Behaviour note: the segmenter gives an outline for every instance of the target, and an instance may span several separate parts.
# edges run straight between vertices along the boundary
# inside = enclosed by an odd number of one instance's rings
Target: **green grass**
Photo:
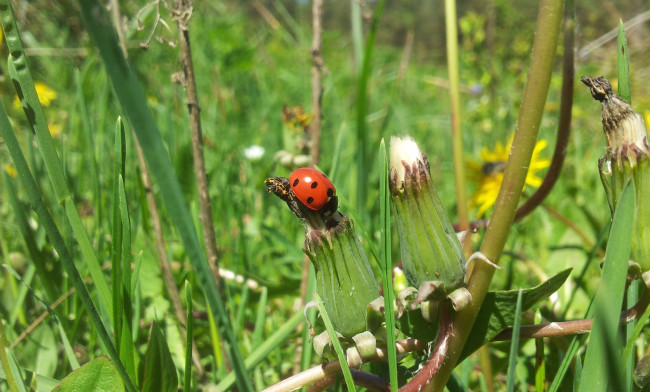
[[[310,12],[298,2],[262,1],[280,23],[274,29],[250,6],[233,2],[195,4],[190,26],[204,133],[204,147],[220,267],[257,283],[259,289],[228,279],[219,295],[210,283],[203,249],[192,163],[188,118],[182,86],[171,81],[178,70],[178,49],[154,40],[146,51],[139,48],[153,25],[154,11],[143,16],[144,31],[136,30],[137,4],[124,4],[131,76],[142,87],[139,95],[129,94],[134,84],[114,81],[120,65],[108,66],[88,34],[77,3],[52,6],[40,1],[25,5],[34,19],[18,19],[25,48],[87,48],[82,57],[68,54],[27,56],[28,74],[17,63],[4,67],[0,82],[4,110],[0,163],[18,169],[18,178],[3,173],[0,180],[0,256],[26,283],[3,270],[0,279],[0,313],[8,346],[43,312],[72,287],[78,291],[53,310],[67,339],[56,333],[53,341],[41,337],[60,327],[46,319],[1,362],[37,373],[41,380],[62,380],[76,366],[60,354],[69,342],[81,365],[106,353],[138,389],[138,363],[144,363],[152,322],[160,327],[155,339],[164,339],[181,383],[195,387],[209,384],[258,390],[321,362],[312,352],[301,311],[292,307],[300,292],[304,228],[280,200],[265,192],[263,179],[292,172],[272,158],[279,149],[298,155],[301,133],[292,133],[281,121],[282,106],[310,105]],[[423,40],[417,13],[387,3],[379,20],[376,40],[368,66],[353,63],[359,36],[352,36],[351,24],[365,22],[335,17],[337,10],[327,2],[323,52],[325,63],[321,170],[331,176],[340,198],[340,211],[354,218],[377,277],[385,281],[378,257],[386,249],[394,265],[400,260],[396,236],[385,236],[391,246],[378,248],[382,213],[377,153],[382,138],[409,133],[428,155],[438,193],[452,221],[457,221],[451,146],[448,90],[430,80],[447,76],[442,36]],[[597,160],[604,152],[605,139],[600,126],[600,109],[583,86],[576,86],[572,135],[562,176],[544,203],[574,223],[593,242],[589,244],[542,207],[513,227],[506,243],[508,254],[492,283],[492,289],[515,289],[536,286],[543,278],[532,273],[526,259],[547,276],[573,265],[571,278],[552,300],[538,305],[544,318],[582,318],[597,288],[601,272],[598,265],[610,214],[597,171]],[[473,16],[459,9],[459,53],[464,156],[468,159],[508,138],[514,129],[524,85],[534,26],[514,7],[495,11],[510,23],[496,34],[494,55],[486,50],[484,13],[477,8]],[[134,143],[134,132],[145,148],[162,216],[166,250],[171,259],[175,279],[194,311],[193,334],[206,374],[186,371],[188,343],[181,336],[181,320],[176,319],[160,270],[154,235]],[[638,112],[650,110],[650,94],[635,71],[648,67],[647,51],[628,47],[632,99]],[[555,68],[539,136],[550,142],[542,156],[552,155],[559,108],[560,69]],[[581,63],[575,74],[617,78],[615,40]],[[553,380],[559,368],[567,371],[562,387],[573,386],[573,370],[564,359],[567,348],[546,339],[546,379]],[[534,342],[521,341],[516,365],[527,372],[514,378],[515,388],[535,384]],[[400,32],[416,27],[416,43],[399,88],[395,85],[404,48]],[[583,20],[585,39],[593,39],[619,23],[610,15],[588,11],[592,20],[608,20],[607,28]],[[506,376],[510,344],[497,343],[491,346],[493,373]],[[30,79],[45,82],[58,95],[40,114]],[[28,105],[35,110],[31,121],[14,105],[14,75],[20,82]],[[247,159],[243,150],[253,144],[265,147],[261,159]],[[468,370],[463,381],[471,389],[480,389],[478,372]],[[368,92],[367,107],[356,107],[359,88]],[[483,91],[474,95],[461,88],[481,82]],[[155,34],[172,41],[176,35],[159,26]],[[470,356],[462,369],[473,369],[478,360]],[[172,28],[176,24],[162,7],[161,15]],[[485,233],[470,236],[475,250]],[[582,338],[567,352],[574,353],[586,343]],[[645,330],[637,328],[631,336],[646,339]],[[408,372],[398,368],[399,383],[405,382]],[[404,14],[412,25],[396,26]],[[4,41],[0,53],[6,59],[8,46]],[[624,353],[636,359],[631,344]],[[210,309],[217,330],[211,330]],[[60,126],[61,132],[53,137],[49,133]],[[365,370],[389,376],[368,366]],[[339,2],[346,12],[350,2]],[[360,156],[358,140],[365,142]],[[115,121],[122,116],[124,129]]]

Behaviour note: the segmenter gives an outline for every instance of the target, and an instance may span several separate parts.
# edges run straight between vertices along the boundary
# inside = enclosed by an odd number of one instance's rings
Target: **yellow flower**
[[[52,137],[56,138],[57,137],[61,134],[62,129],[62,125],[59,123],[48,123],[48,128]]]
[[[513,137],[511,137],[508,143],[505,147],[502,143],[498,142],[492,151],[484,146],[479,155],[479,162],[473,161],[468,161],[468,172],[470,179],[477,183],[477,189],[470,199],[471,208],[478,208],[477,215],[479,218],[495,203],[503,180],[503,173],[509,155]],[[545,158],[540,158],[540,152],[547,147],[547,142],[544,140],[539,140],[536,144],[533,152],[529,169],[525,181],[525,185],[535,187],[539,187],[542,182],[542,178],[538,177],[537,173],[550,165],[550,160]]]
[[[4,167],[5,170],[7,174],[13,178],[16,178],[17,174],[17,173],[16,169],[12,166],[8,164],[7,163]]]
[[[38,81],[34,83],[34,84],[39,100],[40,104],[45,107],[50,106],[51,102],[57,98],[57,93],[47,85],[42,82]],[[20,101],[18,97],[15,97],[13,104],[14,108],[20,108]]]

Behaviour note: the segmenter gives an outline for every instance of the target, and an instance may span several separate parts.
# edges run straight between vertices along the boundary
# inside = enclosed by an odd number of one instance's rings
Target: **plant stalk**
[[[563,0],[541,0],[538,13],[537,24],[531,59],[531,64],[514,137],[510,157],[505,169],[503,182],[495,205],[494,212],[487,229],[480,251],[490,261],[497,263],[504,247],[509,230],[514,220],[517,205],[521,195],[531,158],[537,138],[550,81],[562,17]],[[431,384],[433,391],[442,391],[458,359],[482,304],[495,271],[494,267],[478,260],[468,283],[468,289],[473,297],[470,305],[457,313],[452,330],[452,337],[446,360]]]
[[[451,109],[452,145],[456,201],[459,226],[461,231],[469,230],[468,205],[466,191],[466,185],[465,164],[463,154],[462,132],[460,99],[458,45],[457,17],[455,0],[445,0],[446,41],[449,84],[449,90]],[[465,242],[469,246],[470,242]]]
[[[192,58],[188,24],[189,19],[192,14],[192,0],[176,0],[174,13],[178,24],[181,61],[183,74],[183,84],[186,91],[188,113],[189,111],[190,122],[194,171],[196,178],[200,209],[200,217],[208,262],[219,291],[221,291],[221,283],[218,270],[218,262],[216,241],[209,192],[209,187],[206,174],[203,147],[202,129],[200,115],[200,109]]]

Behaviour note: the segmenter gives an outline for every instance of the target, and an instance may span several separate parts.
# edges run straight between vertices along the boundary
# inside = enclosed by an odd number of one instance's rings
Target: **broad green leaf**
[[[174,363],[166,341],[158,322],[154,321],[151,326],[146,355],[143,363],[142,378],[140,381],[141,388],[141,392],[172,392],[178,390],[178,380]]]
[[[102,356],[88,363],[71,373],[60,382],[52,391],[68,392],[87,392],[104,391],[119,392],[125,390],[123,382],[118,371],[112,362],[106,356]]]
[[[460,358],[463,359],[493,338],[506,328],[514,324],[517,299],[519,290],[510,290],[512,291],[491,292],[487,294],[468,339]],[[541,284],[532,288],[522,290],[522,311],[527,310],[539,301],[549,296],[561,287],[573,269],[569,268],[553,276]]]
[[[629,181],[623,190],[615,211],[612,222],[611,231],[606,252],[601,281],[594,298],[594,316],[591,334],[585,357],[579,392],[604,391],[609,387],[621,391],[625,384],[622,373],[625,365],[621,358],[619,347],[618,323],[624,295],[626,277],[631,247],[631,240],[633,236],[635,205],[635,189],[633,181]]]

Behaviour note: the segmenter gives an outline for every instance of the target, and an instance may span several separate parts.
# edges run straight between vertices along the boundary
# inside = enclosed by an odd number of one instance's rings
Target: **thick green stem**
[[[542,0],[540,4],[530,69],[518,120],[510,156],[504,174],[504,178],[481,249],[483,255],[493,262],[497,262],[501,254],[514,218],[517,205],[520,198],[537,137],[550,81],[562,17],[563,0]],[[493,276],[495,268],[484,262],[478,261],[468,283],[468,288],[472,295],[472,304],[458,312],[455,318],[452,333],[452,338],[446,360],[431,384],[434,391],[442,391],[457,361],[484,299]]]

